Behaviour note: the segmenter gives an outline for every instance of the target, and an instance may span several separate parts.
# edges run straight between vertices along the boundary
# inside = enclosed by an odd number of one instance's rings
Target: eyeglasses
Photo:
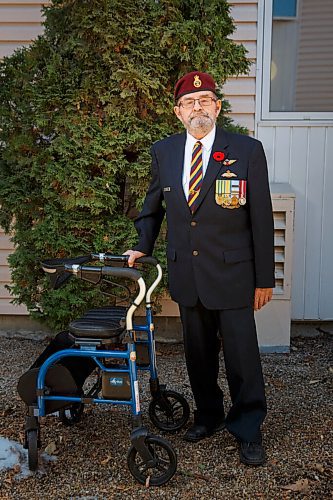
[[[181,106],[185,109],[192,109],[194,106],[196,101],[198,101],[200,106],[203,107],[208,107],[212,105],[212,102],[216,102],[218,100],[211,97],[201,97],[203,98],[193,99],[186,99],[182,101],[177,106]]]

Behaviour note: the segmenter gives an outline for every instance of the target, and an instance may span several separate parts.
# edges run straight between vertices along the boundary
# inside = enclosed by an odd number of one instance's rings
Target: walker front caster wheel
[[[173,432],[182,428],[188,420],[190,413],[190,408],[185,398],[180,394],[174,391],[168,390],[162,390],[161,396],[152,400],[149,406],[149,415],[152,422],[158,429],[169,432]]]
[[[26,446],[28,450],[28,462],[29,470],[34,471],[36,471],[38,467],[38,431],[37,429],[34,429],[26,431]]]
[[[139,483],[154,486],[161,486],[171,479],[175,473],[177,468],[177,459],[176,454],[172,446],[165,440],[159,437],[151,435],[148,435],[145,439],[145,443],[153,459],[148,462],[143,459],[139,454],[136,448],[132,445],[128,453],[127,461],[130,472]]]
[[[70,406],[66,408],[62,408],[59,412],[59,417],[61,421],[64,425],[69,427],[74,425],[76,424],[81,420],[84,409],[84,404],[82,403],[75,403]]]

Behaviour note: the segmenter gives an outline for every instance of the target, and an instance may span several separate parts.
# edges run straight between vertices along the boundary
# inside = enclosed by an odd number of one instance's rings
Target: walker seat
[[[105,320],[89,320],[84,318],[72,321],[69,325],[69,331],[76,337],[84,338],[103,339],[114,339],[119,337],[124,332],[125,328],[115,321]]]

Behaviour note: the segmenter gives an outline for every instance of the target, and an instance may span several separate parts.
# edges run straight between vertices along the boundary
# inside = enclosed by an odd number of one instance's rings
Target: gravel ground
[[[264,425],[264,438],[268,458],[266,466],[254,468],[241,465],[233,437],[225,431],[195,445],[182,441],[182,433],[167,435],[155,430],[149,420],[147,408],[150,400],[147,373],[140,374],[142,404],[145,424],[151,432],[167,438],[175,448],[178,456],[178,468],[176,474],[167,485],[159,488],[144,488],[134,480],[127,469],[126,456],[130,443],[131,419],[127,407],[88,406],[80,423],[71,428],[64,427],[55,416],[47,416],[42,422],[42,448],[53,447],[57,460],[42,464],[42,471],[20,480],[16,479],[17,470],[0,472],[0,499],[78,499],[82,500],[121,499],[196,499],[200,500],[227,499],[248,499],[333,498],[332,380],[333,376],[332,335],[323,334],[315,339],[293,339],[291,354],[262,355],[267,391],[269,413]],[[1,338],[0,367],[1,420],[0,436],[22,442],[25,407],[16,394],[16,381],[47,343],[28,340]],[[193,408],[190,389],[185,368],[182,346],[159,344],[157,348],[160,380],[168,383],[168,387],[183,393]],[[221,368],[221,386],[227,391],[224,372]],[[226,395],[227,407],[231,402]]]

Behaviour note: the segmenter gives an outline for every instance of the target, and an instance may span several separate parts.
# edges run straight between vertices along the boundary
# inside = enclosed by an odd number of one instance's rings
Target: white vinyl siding
[[[333,273],[332,258],[333,252],[332,205],[333,171],[332,167],[333,149],[333,126],[315,126],[308,124],[286,124],[282,122],[258,127],[258,138],[263,142],[268,160],[269,174],[271,182],[285,182],[290,184],[296,196],[295,212],[294,255],[292,270],[292,318],[302,320],[332,320],[332,293]]]

